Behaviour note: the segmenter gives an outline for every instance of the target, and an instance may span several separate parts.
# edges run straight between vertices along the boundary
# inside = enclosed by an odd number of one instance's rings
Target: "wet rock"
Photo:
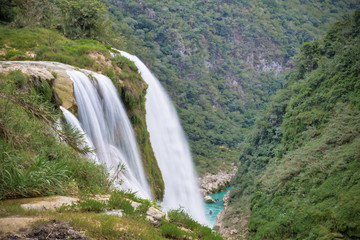
[[[207,196],[204,197],[205,204],[206,203],[216,203],[216,202],[212,197],[207,195]]]
[[[230,193],[230,192],[229,190],[223,198],[223,203],[225,207],[226,207],[229,201]]]

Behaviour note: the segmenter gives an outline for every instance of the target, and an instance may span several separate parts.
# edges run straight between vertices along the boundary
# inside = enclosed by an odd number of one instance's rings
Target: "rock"
[[[61,101],[62,102],[60,102],[56,104],[61,104],[62,106],[73,113],[77,113],[78,106],[77,105],[74,94],[74,87],[73,82],[70,78],[66,73],[67,72],[60,71],[58,73],[57,71],[57,76],[54,82],[54,89],[58,96]]]
[[[160,225],[160,221],[162,217],[166,216],[166,214],[159,210],[153,207],[150,207],[147,212],[147,217],[146,217],[149,221],[150,219],[151,224],[155,225],[156,226]]]
[[[4,239],[17,239],[15,238],[9,238],[10,233],[11,234],[21,234],[31,228],[32,224],[33,224],[41,219],[40,218],[30,217],[6,217],[4,218],[0,218],[0,237],[8,236]]]
[[[223,198],[223,203],[225,207],[227,206],[229,199],[230,195],[230,191],[229,190]]]
[[[216,202],[212,197],[207,195],[207,196],[204,197],[205,204],[206,203],[216,203]]]
[[[12,71],[20,70],[23,74],[29,76],[29,77],[34,85],[37,86],[43,81],[47,81],[53,88],[54,98],[57,104],[62,106],[73,113],[77,113],[77,105],[74,94],[74,86],[72,81],[68,75],[67,76],[66,70],[74,68],[64,64],[48,62],[22,61],[5,61],[0,63],[0,72],[4,73],[8,73]]]
[[[35,210],[39,211],[48,210],[54,210],[64,205],[67,206],[74,204],[72,203],[76,203],[80,200],[77,198],[62,196],[52,196],[50,197],[26,198],[22,199],[6,200],[6,202],[19,203],[23,209],[28,210]]]
[[[58,240],[62,239],[66,240],[67,239],[90,240],[89,238],[84,235],[84,233],[77,231],[67,223],[59,222],[58,222],[54,220],[43,225],[35,226],[30,233],[26,235],[27,238],[34,239],[41,239]]]
[[[213,227],[213,230],[219,232],[224,238],[229,240],[242,239],[246,239],[249,233],[249,231],[247,227],[246,226],[249,220],[250,216],[239,216],[233,217],[235,216],[230,213],[234,211],[228,206],[226,207],[225,207],[223,211],[222,211],[218,214],[216,222]]]
[[[4,73],[8,73],[12,71],[15,71],[20,70],[23,74],[28,76],[37,84],[39,80],[46,81],[50,83],[55,79],[55,78],[51,72],[46,69],[46,67],[39,65],[33,64],[30,62],[21,62],[15,61],[17,62],[6,61],[8,62],[0,62],[0,72]]]
[[[205,197],[208,194],[218,190],[221,187],[228,185],[231,180],[235,175],[237,171],[237,167],[233,167],[235,168],[229,173],[222,170],[221,170],[216,174],[212,174],[206,173],[203,177],[199,178],[199,181],[201,189],[200,190]]]
[[[158,226],[160,225],[160,222],[161,218],[165,216],[166,218],[166,213],[163,212],[153,207],[149,207],[149,208],[146,213],[147,216],[146,217],[153,225]],[[103,213],[110,215],[116,215],[120,217],[124,216],[123,215],[122,210],[109,210],[111,211],[106,211]],[[108,202],[110,195],[97,195],[99,196],[95,196],[94,199],[100,201]],[[128,200],[132,206],[135,210],[140,206],[141,206],[141,203],[133,201],[129,199]]]
[[[104,214],[109,215],[113,215],[121,217],[123,216],[123,214],[122,210],[118,209],[112,209],[114,210],[105,211]]]

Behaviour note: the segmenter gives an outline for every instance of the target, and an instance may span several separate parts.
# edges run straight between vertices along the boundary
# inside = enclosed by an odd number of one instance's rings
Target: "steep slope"
[[[229,168],[229,162],[236,161],[239,145],[247,128],[253,125],[256,111],[262,108],[274,91],[282,86],[284,78],[275,78],[283,71],[292,67],[291,57],[297,52],[302,43],[314,40],[323,34],[329,23],[354,9],[359,8],[359,2],[354,0],[342,1],[315,1],[311,0],[273,1],[258,0],[254,1],[156,1],[152,0],[134,1],[105,0],[112,15],[113,29],[130,40],[124,47],[129,51],[136,54],[147,64],[166,87],[177,106],[186,133],[190,141],[195,162],[200,173],[216,171],[220,168]]]
[[[222,231],[229,235],[232,228],[238,228],[238,235],[247,236],[251,239],[275,239],[356,238],[360,236],[359,182],[360,172],[359,160],[360,138],[359,118],[360,114],[360,70],[359,66],[360,32],[360,12],[356,11],[354,15],[334,24],[322,40],[304,44],[297,58],[297,68],[288,75],[289,83],[274,96],[264,117],[256,123],[254,131],[248,136],[247,145],[243,147],[240,157],[241,164],[234,182],[235,186],[231,192],[230,205],[223,218]],[[238,218],[236,221],[225,220]]]

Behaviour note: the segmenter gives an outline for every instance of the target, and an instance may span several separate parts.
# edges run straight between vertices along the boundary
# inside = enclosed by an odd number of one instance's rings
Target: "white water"
[[[36,61],[8,61],[1,63],[10,65],[19,64],[33,68],[40,72],[46,73],[50,69],[56,72],[66,72],[74,83],[75,96],[78,106],[78,110],[79,120],[70,112],[61,107],[66,120],[70,124],[81,133],[85,133],[84,139],[84,143],[91,148],[95,149],[96,156],[90,153],[87,157],[106,166],[112,178],[118,177],[124,182],[115,182],[119,188],[138,192],[139,197],[151,199],[152,195],[144,173],[133,130],[127,115],[118,95],[117,91],[109,78],[103,75],[86,70],[76,70],[72,66],[56,62]],[[122,164],[125,168],[125,172],[121,172],[117,171]]]
[[[151,198],[151,192],[146,179],[137,147],[134,133],[124,108],[120,100],[116,90],[109,78],[103,75],[88,71],[67,70],[67,73],[74,83],[74,88],[75,96],[78,106],[78,111],[79,119],[82,128],[87,135],[96,150],[96,155],[101,164],[105,164],[112,177],[119,176],[122,181],[121,186],[122,189],[127,189],[138,192],[139,196],[146,198]],[[117,171],[122,164],[125,168],[125,172],[121,172]],[[69,123],[74,124],[67,114],[64,115]],[[91,74],[91,80],[86,74]]]
[[[79,147],[83,148],[87,146],[88,147],[93,150],[95,149],[95,148],[92,142],[89,138],[84,131],[81,126],[81,124],[77,118],[71,112],[64,108],[65,107],[60,106],[61,111],[62,111],[67,123],[71,125],[71,127],[78,131],[82,136],[83,134],[83,141],[81,146]],[[99,160],[94,152],[90,152],[88,153],[87,154],[87,158],[90,160],[92,160],[99,164],[100,163]]]
[[[204,205],[199,189],[196,176],[193,165],[190,150],[175,109],[168,95],[158,80],[142,62],[136,57],[120,50],[121,55],[133,61],[138,68],[143,78],[149,86],[147,92],[146,99],[146,120],[152,146],[157,160],[162,173],[163,179],[165,183],[165,193],[163,205],[165,210],[174,209],[181,207],[192,216],[201,223],[206,224]]]

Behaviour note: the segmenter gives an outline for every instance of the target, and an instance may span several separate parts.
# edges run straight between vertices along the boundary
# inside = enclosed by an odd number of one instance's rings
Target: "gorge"
[[[7,233],[3,228],[11,219],[30,222],[26,228],[33,228],[38,223],[48,230],[43,236],[53,238],[52,226],[68,226],[92,239],[354,239],[360,238],[360,158],[359,154],[360,144],[360,63],[360,3],[356,0],[332,1],[299,0],[281,1],[256,0],[252,1],[167,1],[143,0],[139,1],[95,0],[28,0],[24,1],[0,1],[0,239],[8,237],[27,238],[26,234],[18,229]],[[38,204],[38,199],[51,202],[53,198],[72,198],[72,202],[53,211],[41,206],[35,211],[24,208],[19,202]],[[221,202],[222,195],[205,196],[205,200],[215,205],[204,205],[201,197],[224,189],[228,186],[232,187]],[[213,226],[215,213],[223,209]]]

